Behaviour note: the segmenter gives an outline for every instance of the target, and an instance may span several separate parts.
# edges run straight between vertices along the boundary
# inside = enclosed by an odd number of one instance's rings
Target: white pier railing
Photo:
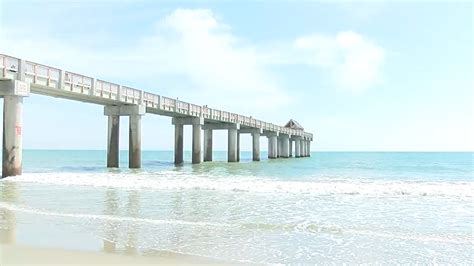
[[[190,103],[124,86],[110,82],[44,65],[29,61],[23,61],[18,58],[0,54],[0,78],[7,79],[17,79],[18,75],[24,74],[26,81],[37,86],[41,86],[51,90],[60,90],[98,98],[116,101],[119,104],[144,104],[147,108],[154,109],[167,113],[167,112],[194,117],[202,117],[210,120],[231,123],[239,123],[247,127],[262,129],[268,131],[272,131],[295,136],[302,136],[312,139],[313,135],[302,130],[287,128],[246,116]]]

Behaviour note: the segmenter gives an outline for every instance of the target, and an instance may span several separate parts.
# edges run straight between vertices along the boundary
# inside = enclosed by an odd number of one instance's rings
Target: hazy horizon
[[[474,153],[474,151],[415,151],[391,150],[332,150],[312,150],[311,153],[324,152],[351,152],[358,153],[356,152],[365,153],[372,153],[370,152],[377,153]],[[49,148],[27,148],[23,150],[53,151],[102,151],[106,152],[106,149],[82,149],[78,148],[74,149],[62,148],[53,149]],[[173,149],[158,149],[154,150],[150,149],[142,149],[145,153],[146,151],[157,152],[163,151],[164,152],[173,152]],[[219,150],[214,149],[213,152],[227,152],[227,149]],[[120,149],[120,152],[128,152],[128,149]],[[192,152],[192,149],[184,149],[184,152]],[[250,150],[242,150],[241,148],[240,152],[253,152]],[[261,149],[261,152],[269,152],[265,149]]]

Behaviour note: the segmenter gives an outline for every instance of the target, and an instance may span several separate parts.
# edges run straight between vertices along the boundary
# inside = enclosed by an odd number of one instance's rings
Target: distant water
[[[313,153],[311,158],[263,160],[259,163],[252,162],[250,153],[242,152],[242,163],[226,163],[226,152],[214,153],[216,162],[176,167],[172,164],[173,152],[143,152],[143,170],[128,170],[127,152],[121,152],[121,169],[104,168],[106,155],[104,151],[24,151],[24,175],[0,180],[0,241],[25,244],[122,253],[149,253],[167,251],[235,261],[263,263],[360,263],[421,264],[434,263],[471,264],[473,260],[474,182],[474,153],[365,153],[323,152]],[[190,162],[190,152],[184,158]]]

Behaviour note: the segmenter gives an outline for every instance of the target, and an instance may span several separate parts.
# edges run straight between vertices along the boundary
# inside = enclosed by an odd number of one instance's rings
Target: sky
[[[109,81],[194,103],[238,113],[282,125],[293,118],[314,134],[313,151],[474,151],[473,24],[473,4],[469,2],[403,2],[225,1],[15,1],[0,0],[0,53],[22,58]],[[103,114],[102,106],[36,95],[24,99],[23,140],[25,149],[106,149],[107,119]],[[147,150],[172,150],[174,130],[169,117],[146,114],[142,120],[142,149]],[[120,148],[126,150],[128,146],[128,117],[121,117]],[[214,150],[226,150],[226,131],[217,131],[214,135]],[[251,150],[250,135],[242,135],[242,150]],[[191,129],[185,128],[185,150],[191,149]],[[266,138],[261,138],[262,149],[266,150]]]

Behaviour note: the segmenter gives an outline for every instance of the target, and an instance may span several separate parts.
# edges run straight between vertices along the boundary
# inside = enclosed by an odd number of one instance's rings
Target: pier
[[[268,137],[268,159],[310,156],[310,145],[314,135],[306,131],[293,119],[283,126],[260,120],[247,116],[194,104],[173,98],[163,96],[79,74],[9,56],[0,54],[0,97],[4,98],[3,115],[3,142],[2,177],[14,176],[22,174],[22,114],[23,100],[32,93],[48,96],[96,104],[104,106],[104,114],[108,119],[107,142],[107,167],[119,167],[119,133],[121,116],[129,116],[129,168],[141,168],[141,118],[145,115],[158,115],[171,117],[171,123],[175,129],[174,146],[174,162],[179,165],[183,163],[183,148],[184,126],[192,126],[192,164],[212,161],[213,130],[226,130],[228,134],[228,162],[240,162],[240,134],[250,134],[252,138],[252,161],[260,161],[260,136]]]

